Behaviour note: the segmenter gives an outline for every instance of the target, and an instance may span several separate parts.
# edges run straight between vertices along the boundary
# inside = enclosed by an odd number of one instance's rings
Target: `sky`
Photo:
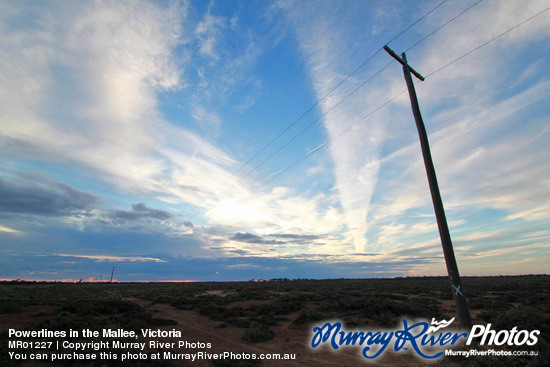
[[[550,14],[547,1],[486,0],[214,1],[0,1],[0,279],[107,280],[113,270],[116,281],[149,281],[178,280],[219,281],[282,278],[356,278],[447,275],[417,133],[401,65],[381,48],[387,44],[399,54],[405,51],[409,64],[427,79],[415,82],[460,272],[465,276],[549,273],[550,256],[550,114]]]

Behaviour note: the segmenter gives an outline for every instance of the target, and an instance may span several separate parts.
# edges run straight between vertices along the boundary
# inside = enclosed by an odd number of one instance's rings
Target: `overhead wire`
[[[257,187],[252,192],[257,191],[272,181],[297,165],[306,159],[327,146],[331,142],[339,138],[350,130],[355,126],[365,121],[374,114],[388,105],[408,90],[406,88],[401,91],[355,122],[337,134],[310,151],[305,155],[283,169],[269,176]],[[491,43],[534,19],[544,13],[550,10],[550,6],[508,29],[448,63],[431,72],[425,76],[426,80],[459,61]],[[431,33],[407,49],[407,51],[416,46],[452,21],[482,1],[480,0],[464,11],[440,27],[435,31]],[[202,208],[202,212],[208,208]],[[414,84],[417,84],[421,81],[418,81]],[[340,83],[336,88],[342,84]]]
[[[308,130],[313,126],[319,122],[327,115],[337,107],[343,102],[365,85],[386,69],[392,63],[390,60],[387,64],[358,86],[351,92],[339,101],[333,105],[330,109],[325,112],[318,118],[309,124],[274,152],[265,159],[250,170],[246,175],[250,175],[250,174],[272,158],[291,143]],[[380,48],[376,53],[380,52]]]
[[[404,89],[396,94],[391,98],[378,107],[371,111],[366,115],[362,117],[334,136],[328,139],[321,144],[293,163],[285,168],[268,177],[265,181],[261,183],[260,187],[263,187],[274,179],[295,166],[305,159],[324,147],[329,143],[335,140],[342,135],[350,130],[355,126],[364,121],[383,108],[408,90]]]
[[[277,140],[300,121],[304,117],[315,108],[324,100],[372,60],[382,49],[379,49],[371,55],[346,76],[326,93],[315,103],[311,106],[291,123],[284,128],[280,133],[273,138],[251,157],[238,168],[232,175],[235,176],[252,161],[262,153]],[[449,0],[443,0],[438,4],[414,22],[400,32],[389,41],[386,43],[389,44],[401,36]],[[256,169],[254,168],[245,176],[247,176]],[[293,137],[292,141],[296,139]]]
[[[503,32],[468,52],[446,64],[445,65],[430,73],[425,76],[426,79],[453,64],[482,48],[501,37],[516,29],[526,23],[530,21],[539,16],[550,9],[548,6],[547,8],[534,15],[527,19]]]
[[[407,52],[415,47],[427,39],[458,18],[470,10],[483,1],[484,0],[478,0],[478,1],[455,16],[448,21],[437,28],[433,31],[428,34],[404,51]]]
[[[257,152],[237,169],[233,174],[233,177],[253,160],[262,153],[285,133],[304,117],[315,108],[324,100],[358,71],[362,68],[381,51],[379,50],[374,53],[358,66],[342,80],[332,88],[321,98],[297,118]]]
[[[319,117],[304,128],[270,155],[250,170],[248,172],[245,176],[246,177],[263,165],[309,129],[323,119],[324,117],[352,95],[358,90],[365,85],[389,66],[392,62],[389,62],[369,78],[352,91]],[[333,88],[322,98],[296,120],[290,125],[292,126],[307,113],[317,106],[325,99],[336,89],[346,81],[379,53],[383,50],[380,48],[366,60],[355,69]],[[442,5],[449,0],[444,0],[418,19],[395,36],[388,42],[385,44],[389,44],[394,41]],[[414,45],[415,46],[469,10],[483,0],[480,0],[459,14]],[[289,126],[267,145],[272,143],[291,127]],[[239,171],[254,158],[260,153],[257,153],[254,157],[246,162],[238,171]],[[263,152],[267,146],[261,149]]]
[[[391,40],[386,43],[388,45],[390,44],[418,23],[438,8],[442,5],[448,1],[449,0],[443,0],[442,2],[437,5],[417,20],[391,39]]]
[[[333,106],[316,120],[311,123],[269,156],[250,170],[247,174],[247,176],[265,163],[282,150],[315,124],[322,120],[325,116],[362,87],[388,67],[392,63],[391,61],[383,67],[370,78],[364,82]],[[479,0],[440,26],[407,49],[406,52],[415,47],[428,38],[476,6],[483,0]],[[400,36],[438,8],[448,0],[444,0],[429,11],[423,16],[402,31],[388,42],[387,45],[394,41]],[[369,60],[373,58],[375,55],[383,49],[381,47],[377,52],[370,57]],[[358,70],[358,67],[354,72]]]
[[[359,65],[343,79],[333,87],[326,93],[315,103],[266,144],[257,152],[237,169],[231,176],[235,176],[245,167],[256,158],[297,123],[337,89],[354,75],[373,59],[383,49],[380,48]],[[298,138],[329,113],[375,77],[384,71],[392,62],[390,61],[357,87],[350,93],[340,100],[321,116],[309,124],[265,159],[255,166],[242,177],[238,179],[240,180],[247,177]],[[348,131],[353,127],[366,119],[405,92],[405,89],[363,117],[335,136],[309,152],[304,156],[290,166],[276,173],[269,176],[259,187],[263,187],[277,177],[327,145],[331,141]],[[393,42],[449,0],[443,0],[387,42],[388,45]],[[480,0],[454,17],[409,48],[411,49],[459,17],[483,0]],[[193,214],[193,218],[202,211],[206,210],[206,207]]]
[[[263,152],[290,129],[298,123],[303,118],[323,101],[367,64],[383,50],[380,48],[366,59],[327,92],[322,97],[282,130],[279,134],[274,137],[235,171],[230,176],[235,177],[239,172]],[[353,94],[388,67],[391,63],[391,61],[366,80],[345,97],[343,98],[318,118],[312,122],[303,129],[266,158],[251,169],[242,177],[239,180],[247,177],[294,141],[312,127],[320,121],[329,113]],[[410,25],[405,28],[392,38],[385,44],[390,44],[448,1],[449,0],[443,0]],[[436,29],[409,48],[407,51],[413,48],[471,9],[483,0],[478,1]],[[201,211],[194,210],[189,217],[193,217]]]
[[[324,148],[331,142],[337,139],[357,125],[371,117],[372,115],[386,106],[408,90],[404,89],[358,120],[334,136],[327,140],[294,162],[283,169],[268,177],[259,187],[260,188],[266,185],[273,180],[289,170],[318,151]],[[539,16],[550,9],[550,7],[543,10],[510,28],[487,41],[459,57],[430,73],[425,76],[426,81],[430,77],[436,74],[455,63],[482,48],[501,37]],[[419,83],[421,81],[417,81],[415,84]]]

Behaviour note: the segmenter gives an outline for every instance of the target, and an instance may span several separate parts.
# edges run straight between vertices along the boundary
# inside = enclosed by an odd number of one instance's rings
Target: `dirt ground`
[[[367,360],[361,356],[359,347],[346,347],[336,351],[325,347],[314,349],[310,347],[312,326],[296,327],[292,325],[292,321],[298,317],[298,313],[290,315],[289,320],[273,328],[275,336],[272,340],[260,343],[245,343],[241,338],[243,330],[231,325],[220,326],[221,322],[213,321],[207,316],[202,316],[195,310],[180,310],[166,304],[153,304],[149,301],[133,298],[124,299],[131,301],[154,312],[156,318],[176,320],[176,325],[152,327],[153,330],[180,330],[182,338],[156,338],[150,340],[161,340],[165,342],[173,342],[186,341],[190,343],[211,343],[211,349],[158,349],[162,352],[170,350],[174,353],[193,353],[201,350],[210,353],[220,353],[227,352],[257,354],[293,354],[297,357],[292,360],[263,360],[260,366],[295,366],[322,367],[326,366],[351,367],[366,365],[405,366],[422,366],[426,363],[414,356],[400,353],[387,352],[382,356],[377,358],[375,363]],[[48,319],[48,314],[56,307],[50,306],[28,306],[16,314],[0,314],[0,326],[4,329],[14,328],[20,330],[26,327]],[[174,366],[212,367],[212,362],[207,360],[198,361],[173,361]],[[38,364],[28,362],[20,365],[30,367]],[[140,341],[149,341],[141,338]]]
[[[0,337],[2,342],[0,360],[0,367],[7,361],[9,367],[57,365],[52,363],[15,362],[7,359],[7,329],[52,330],[118,328],[129,330],[149,329],[181,332],[181,337],[174,338],[154,337],[149,340],[160,342],[176,342],[176,347],[150,347],[147,339],[139,335],[137,342],[147,342],[148,353],[172,352],[177,355],[198,353],[220,354],[291,355],[291,360],[263,359],[261,364],[239,364],[234,361],[216,362],[206,359],[192,361],[186,360],[173,360],[168,363],[174,366],[220,367],[235,366],[309,366],[313,367],[336,366],[475,366],[498,365],[500,360],[510,366],[528,365],[533,359],[479,358],[442,357],[433,362],[422,358],[411,350],[393,351],[393,342],[377,359],[369,360],[361,355],[363,346],[343,346],[334,351],[328,344],[312,349],[313,328],[331,320],[338,320],[350,325],[371,325],[362,327],[344,326],[345,330],[378,331],[405,317],[401,315],[415,312],[447,319],[455,314],[454,303],[438,286],[444,279],[398,279],[382,280],[303,281],[275,284],[229,284],[215,283],[175,285],[167,284],[16,284],[4,284],[0,289]],[[470,302],[472,319],[476,323],[493,322],[496,328],[509,329],[516,324],[523,329],[539,329],[548,336],[548,276],[480,279],[469,279],[471,294]],[[243,340],[243,336],[253,328],[246,323],[261,323],[275,336],[267,341],[255,343]],[[177,343],[181,342],[210,344],[209,349],[203,346],[178,348]],[[148,366],[149,360],[124,365],[135,367]],[[383,324],[388,311],[396,317]],[[415,316],[405,316],[410,321],[414,320]],[[127,353],[119,349],[113,353]],[[444,350],[440,347],[432,353]],[[107,366],[118,366],[116,362]]]
[[[305,325],[299,328],[295,327],[292,322],[298,317],[299,313],[290,315],[288,320],[273,328],[275,336],[271,341],[260,343],[246,343],[241,339],[242,329],[229,325],[220,328],[220,322],[214,321],[208,317],[200,315],[194,310],[179,310],[169,305],[163,304],[153,304],[147,301],[133,298],[126,299],[135,302],[156,312],[155,317],[170,319],[177,321],[178,325],[158,327],[162,330],[179,330],[182,334],[181,340],[192,342],[209,342],[213,345],[209,352],[216,353],[231,352],[263,354],[293,354],[297,357],[293,360],[263,360],[261,366],[279,366],[326,367],[333,366],[344,367],[367,366],[426,366],[426,361],[421,358],[410,353],[394,352],[388,350],[374,361],[368,360],[361,355],[361,347],[343,347],[336,351],[325,346],[314,349],[310,347],[313,325]],[[212,366],[210,361],[196,361],[188,364],[197,367]],[[174,349],[175,353],[188,352],[181,349]],[[188,365],[184,363],[177,365],[182,366]]]

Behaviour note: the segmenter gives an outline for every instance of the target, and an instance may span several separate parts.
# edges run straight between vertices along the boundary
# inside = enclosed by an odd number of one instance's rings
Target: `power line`
[[[308,125],[292,138],[284,144],[278,149],[248,172],[247,176],[257,169],[286,147],[309,129],[320,121],[329,113],[342,103],[344,101],[365,85],[386,69],[391,63],[391,61],[375,73],[368,79],[362,83],[351,92],[335,104],[327,111],[317,119],[312,122]]]
[[[259,155],[312,110],[317,106],[338,88],[362,68],[380,52],[383,48],[380,48],[331,89],[318,101],[309,108],[246,162],[236,171],[231,175],[234,176]],[[319,150],[323,148],[330,142],[336,139],[348,131],[354,126],[366,120],[373,114],[384,107],[405,92],[406,88],[366,115],[333,137],[312,150],[289,166],[269,176],[262,182],[258,188],[262,187],[298,164]],[[345,97],[335,104],[325,113],[307,126],[285,143],[269,156],[250,170],[243,178],[248,176],[295,140],[358,90],[387,68],[392,63],[390,62],[380,69]],[[510,29],[482,45],[426,76],[426,78],[442,70],[457,61],[516,28],[527,22],[537,16],[550,9],[550,7]],[[407,51],[413,48],[479,4],[483,0],[480,0],[475,3],[461,12],[408,48]],[[390,40],[387,45],[394,41],[442,5],[449,0],[444,0]],[[207,209],[204,208],[192,214],[192,218]]]
[[[388,100],[346,128],[331,138],[326,140],[322,144],[318,146],[296,161],[282,170],[268,177],[259,187],[261,188],[274,179],[295,166],[305,159],[324,147],[329,143],[335,140],[342,135],[350,130],[355,126],[364,121],[383,108],[408,90],[404,89],[398,93]]]
[[[338,88],[348,80],[360,70],[382,50],[379,49],[358,66],[342,80],[332,88],[321,98],[304,112],[277,135],[273,138],[234,172],[233,171],[233,176],[237,175],[241,170],[262,153],[270,146],[310,112],[315,108]],[[430,10],[410,25],[401,31],[388,42],[385,44],[389,44],[394,41],[425,18],[442,5],[449,0],[443,0],[443,1]],[[247,176],[257,168],[256,166],[255,168],[248,172],[246,176]],[[296,139],[293,137],[292,141]],[[285,146],[288,145],[289,141]]]
[[[425,40],[430,37],[449,24],[470,10],[484,0],[478,0],[478,1],[460,13],[455,16],[451,19],[433,31],[411,46],[406,50],[404,51],[407,52],[421,43]]]
[[[274,152],[250,170],[244,177],[248,176],[273,157],[317,123],[330,112],[353,94],[359,89],[370,81],[375,76],[379,74],[391,64],[391,61],[379,70],[370,78],[364,82],[333,106],[326,112],[317,119],[308,125],[297,134],[285,143]],[[303,114],[259,152],[242,166],[241,166],[237,172],[263,151],[299,120],[326,98],[337,88],[347,80],[379,53],[383,49],[378,49],[375,53],[370,56],[367,60],[360,65],[342,81],[328,92],[325,96]],[[444,0],[429,11],[390,40],[387,44],[392,42],[414,26],[446,2],[448,0]],[[479,0],[478,2],[459,14],[442,26],[437,29],[420,41],[417,44],[432,35],[470,9],[483,0]]]
[[[261,184],[259,188],[263,187],[274,179],[278,177],[321,149],[328,145],[331,142],[335,140],[359,123],[363,122],[379,110],[386,106],[405,92],[408,90],[404,89],[378,107],[367,114],[331,138],[327,140],[285,168],[270,176]],[[454,60],[448,63],[427,75],[425,78],[432,76],[465,57],[473,53],[492,42],[515,29],[528,22],[547,11],[550,10],[550,6],[536,14],[516,25],[503,32]],[[415,84],[420,82],[418,80]]]
[[[388,45],[394,41],[407,31],[426,17],[442,5],[448,1],[449,0],[443,0],[442,2],[437,5],[429,11],[416,21],[402,31],[385,44],[387,44]]]
[[[231,176],[235,176],[246,166],[263,152],[317,106],[350,78],[354,75],[376,56],[383,49],[380,48],[359,65],[350,73],[330,90],[320,99],[297,118],[237,169]],[[265,159],[255,166],[243,176],[239,180],[239,181],[248,176],[276,155],[303,134],[344,101],[388,67],[392,63],[389,62],[356,88],[349,94],[334,105],[320,117],[312,122],[280,147]],[[264,186],[308,157],[323,147],[331,141],[348,131],[357,124],[363,121],[395,99],[405,91],[404,89],[397,95],[393,97],[382,105],[347,128],[335,136],[311,151],[290,166],[276,173],[271,175],[258,186],[256,190]],[[400,32],[385,44],[390,44],[409,30],[441,6],[449,0],[444,0],[426,13]],[[476,3],[434,31],[417,43],[418,44],[476,5]],[[188,221],[192,221],[199,213],[203,212],[208,208],[204,207],[198,210],[194,210],[188,217]],[[411,48],[417,45],[415,44]]]
[[[471,54],[501,37],[514,30],[524,24],[528,22],[547,11],[550,10],[550,7],[545,9],[527,19],[505,31],[496,36],[475,48],[450,62],[436,70],[425,76],[426,79],[431,76],[437,73],[467,56]]]
[[[233,176],[239,172],[247,165],[259,155],[262,153],[292,127],[311,111],[315,108],[335,90],[348,80],[352,76],[359,70],[363,67],[373,58],[381,51],[378,50],[357,67],[342,80],[336,85],[332,88],[320,99],[310,107],[270,141],[265,145],[256,153],[244,163],[233,173]],[[255,170],[255,167],[252,171],[248,172],[246,176],[248,176],[251,172]]]
[[[335,90],[348,80],[352,76],[363,67],[381,51],[377,50],[376,52],[369,57],[362,63],[357,67],[336,85],[332,88],[320,99],[310,107],[276,136],[263,147],[249,159],[238,168],[233,174],[234,176],[243,169],[247,165],[259,155],[263,152],[298,122],[311,111],[315,108]]]

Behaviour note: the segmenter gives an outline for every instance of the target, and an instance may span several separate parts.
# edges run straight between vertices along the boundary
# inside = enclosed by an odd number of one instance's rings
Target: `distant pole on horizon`
[[[113,266],[112,269],[112,271],[109,283],[112,283],[114,272],[115,266]]]
[[[403,70],[411,102],[412,109],[418,132],[427,175],[435,213],[441,240],[447,269],[451,284],[451,289],[455,301],[461,329],[466,330],[470,330],[472,326],[470,315],[460,277],[447,222],[437,180],[429,145],[428,138],[424,123],[421,115],[417,97],[411,75],[412,72],[419,80],[424,81],[424,77],[421,75],[408,64],[405,53],[400,57],[386,45],[384,50],[403,65]]]

